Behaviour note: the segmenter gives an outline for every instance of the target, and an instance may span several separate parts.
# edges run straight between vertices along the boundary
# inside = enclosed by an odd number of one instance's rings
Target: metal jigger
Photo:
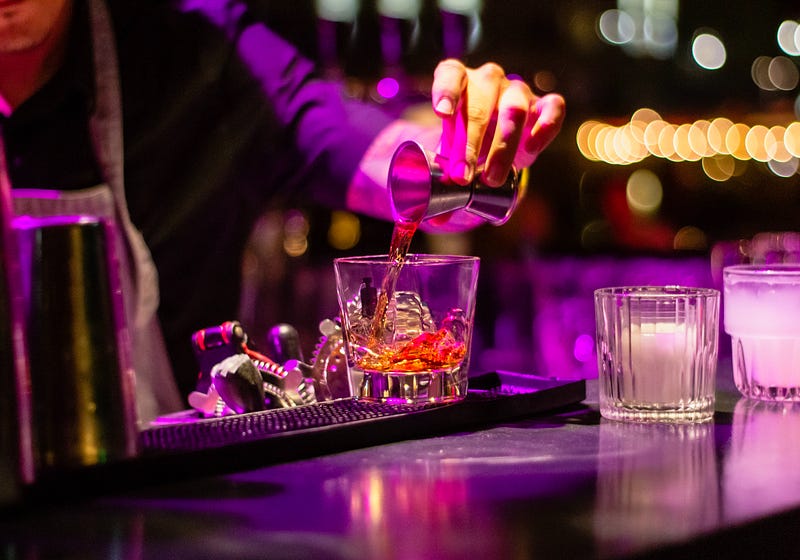
[[[406,141],[400,145],[394,154],[390,166],[388,183],[394,221],[417,222],[452,211],[462,209],[480,217],[494,225],[502,225],[510,218],[526,186],[526,174],[512,170],[503,184],[497,187],[488,186],[480,181],[480,170],[476,171],[475,178],[469,185],[459,185],[449,181],[444,173],[446,158],[426,150],[417,141]]]

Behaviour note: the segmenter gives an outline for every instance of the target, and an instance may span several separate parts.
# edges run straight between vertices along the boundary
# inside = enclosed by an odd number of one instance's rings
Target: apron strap
[[[95,110],[90,119],[90,131],[96,156],[105,181],[111,188],[114,197],[118,220],[126,235],[133,271],[134,286],[136,297],[132,320],[135,326],[143,326],[157,310],[159,301],[157,272],[150,253],[139,230],[132,223],[127,206],[124,183],[124,156],[120,86],[114,35],[107,8],[102,0],[89,0],[93,45],[96,100]]]

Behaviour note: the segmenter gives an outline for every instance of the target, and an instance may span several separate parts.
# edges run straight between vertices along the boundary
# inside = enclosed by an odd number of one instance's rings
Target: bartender
[[[509,80],[495,63],[469,69],[457,60],[445,60],[435,68],[431,105],[443,124],[435,129],[392,119],[373,106],[343,99],[337,84],[320,80],[312,63],[252,16],[245,0],[0,0],[0,157],[0,171],[12,186],[16,214],[47,215],[86,213],[108,218],[116,227],[128,327],[131,334],[140,420],[184,408],[184,397],[195,387],[196,367],[189,342],[194,330],[231,319],[239,302],[241,256],[252,225],[268,206],[305,196],[326,204],[389,219],[386,183],[389,159],[401,140],[416,139],[450,157],[449,176],[459,185],[471,181],[478,156],[487,156],[483,182],[499,186],[512,166],[528,167],[559,132],[564,116],[564,101],[559,95],[535,96],[523,81]],[[452,231],[474,226],[476,218],[457,212],[436,221],[439,230]]]

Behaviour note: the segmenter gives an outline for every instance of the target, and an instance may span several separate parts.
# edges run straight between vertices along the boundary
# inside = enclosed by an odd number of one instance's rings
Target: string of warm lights
[[[616,165],[631,165],[652,156],[675,162],[691,162],[702,161],[703,169],[710,178],[724,182],[737,174],[737,163],[751,160],[766,163],[771,171],[778,176],[788,177],[797,173],[800,160],[800,122],[793,122],[785,126],[778,125],[770,127],[758,124],[752,126],[742,123],[736,123],[724,117],[678,124],[663,120],[657,112],[647,107],[634,112],[630,121],[618,126],[594,120],[589,120],[581,124],[576,135],[576,141],[581,154],[588,160]]]

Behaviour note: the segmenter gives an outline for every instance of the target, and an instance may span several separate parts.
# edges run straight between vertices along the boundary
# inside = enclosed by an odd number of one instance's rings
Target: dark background
[[[718,285],[721,265],[751,259],[749,240],[763,232],[791,232],[800,229],[800,176],[779,177],[758,161],[739,162],[740,174],[720,183],[707,177],[700,161],[675,163],[652,156],[632,165],[615,165],[587,160],[578,149],[575,136],[581,123],[591,119],[621,126],[638,108],[651,107],[665,120],[677,124],[723,117],[749,125],[786,126],[798,119],[798,91],[764,91],[751,78],[751,65],[757,56],[786,56],[796,66],[800,60],[782,53],[775,37],[779,23],[800,18],[800,8],[791,2],[727,0],[677,2],[677,42],[671,56],[657,57],[634,53],[600,39],[597,21],[604,10],[644,5],[644,1],[598,2],[571,0],[485,0],[479,10],[466,15],[444,12],[434,0],[424,0],[416,21],[393,19],[380,14],[375,0],[363,0],[355,22],[335,23],[318,18],[314,0],[254,0],[259,17],[319,63],[322,72],[345,83],[349,95],[377,103],[398,115],[428,101],[429,78],[438,60],[453,55],[474,66],[492,60],[528,82],[539,95],[555,90],[567,99],[567,118],[560,136],[531,168],[529,193],[511,220],[501,227],[484,226],[466,234],[442,237],[418,235],[411,250],[468,253],[482,257],[482,269],[476,361],[487,367],[498,366],[593,375],[592,356],[578,357],[579,341],[593,336],[591,289],[616,283],[686,283]],[[330,259],[339,256],[387,251],[392,224],[358,217],[358,242],[345,247],[331,245],[329,234],[334,215],[326,208],[286,208],[266,216],[252,246],[241,318],[258,336],[272,323],[286,321],[299,326],[306,348],[313,347],[319,319],[337,314]],[[663,187],[663,201],[657,213],[635,216],[625,204],[625,184],[632,173],[640,168],[654,172]],[[717,71],[702,70],[691,58],[692,35],[711,29],[726,44],[727,63]],[[397,79],[401,92],[387,100],[376,94],[376,82],[387,76]],[[304,249],[289,256],[281,245],[299,237]],[[564,359],[554,361],[545,356],[561,341]],[[678,243],[675,235],[689,228],[693,243]],[[400,49],[393,53],[385,47],[392,37]],[[304,225],[297,233],[297,216]]]
[[[313,0],[292,1],[256,0],[259,16],[332,74],[345,77],[353,95],[374,100],[374,85],[382,76],[402,74],[401,93],[392,100],[375,100],[398,112],[415,103],[425,103],[430,74],[436,63],[448,54],[458,56],[473,66],[492,59],[530,83],[538,93],[536,74],[547,73],[550,88],[567,98],[568,118],[559,139],[532,169],[531,196],[504,233],[480,230],[472,236],[479,251],[485,238],[488,246],[497,249],[496,236],[504,252],[516,253],[516,245],[534,245],[538,251],[566,252],[643,250],[660,252],[672,250],[663,240],[619,239],[610,233],[582,243],[581,233],[589,222],[608,220],[602,204],[608,191],[619,187],[636,168],[644,167],[657,173],[665,191],[660,213],[641,225],[646,229],[656,224],[673,232],[688,225],[704,231],[709,248],[716,241],[747,237],[764,230],[794,230],[798,225],[799,178],[777,178],[761,163],[750,161],[742,175],[720,184],[704,175],[700,162],[674,163],[653,157],[627,167],[587,161],[579,152],[574,138],[579,125],[590,118],[620,125],[639,107],[652,107],[667,121],[679,123],[722,116],[748,124],[785,125],[798,118],[794,113],[798,91],[763,91],[751,80],[751,64],[756,57],[782,55],[774,35],[781,20],[800,18],[800,10],[788,2],[739,0],[702,2],[677,2],[678,41],[673,55],[664,59],[633,55],[602,40],[597,33],[597,19],[603,11],[619,7],[616,2],[501,0],[485,0],[480,11],[471,16],[444,13],[433,0],[424,0],[418,21],[392,20],[379,14],[376,1],[362,0],[358,18],[353,24],[320,21]],[[690,43],[695,31],[713,28],[726,45],[728,62],[718,71],[703,71],[691,60]],[[460,52],[445,52],[443,30],[461,25],[467,35],[479,25],[478,41],[464,45]],[[399,30],[403,47],[399,60],[387,61],[381,50],[381,35],[390,30]],[[367,221],[359,252],[383,249],[384,242],[373,245],[371,240],[385,236],[381,228]],[[322,239],[310,244],[309,251],[328,257],[331,250]],[[321,37],[332,28],[337,39],[335,53]],[[312,235],[325,231],[325,217],[316,215]]]

